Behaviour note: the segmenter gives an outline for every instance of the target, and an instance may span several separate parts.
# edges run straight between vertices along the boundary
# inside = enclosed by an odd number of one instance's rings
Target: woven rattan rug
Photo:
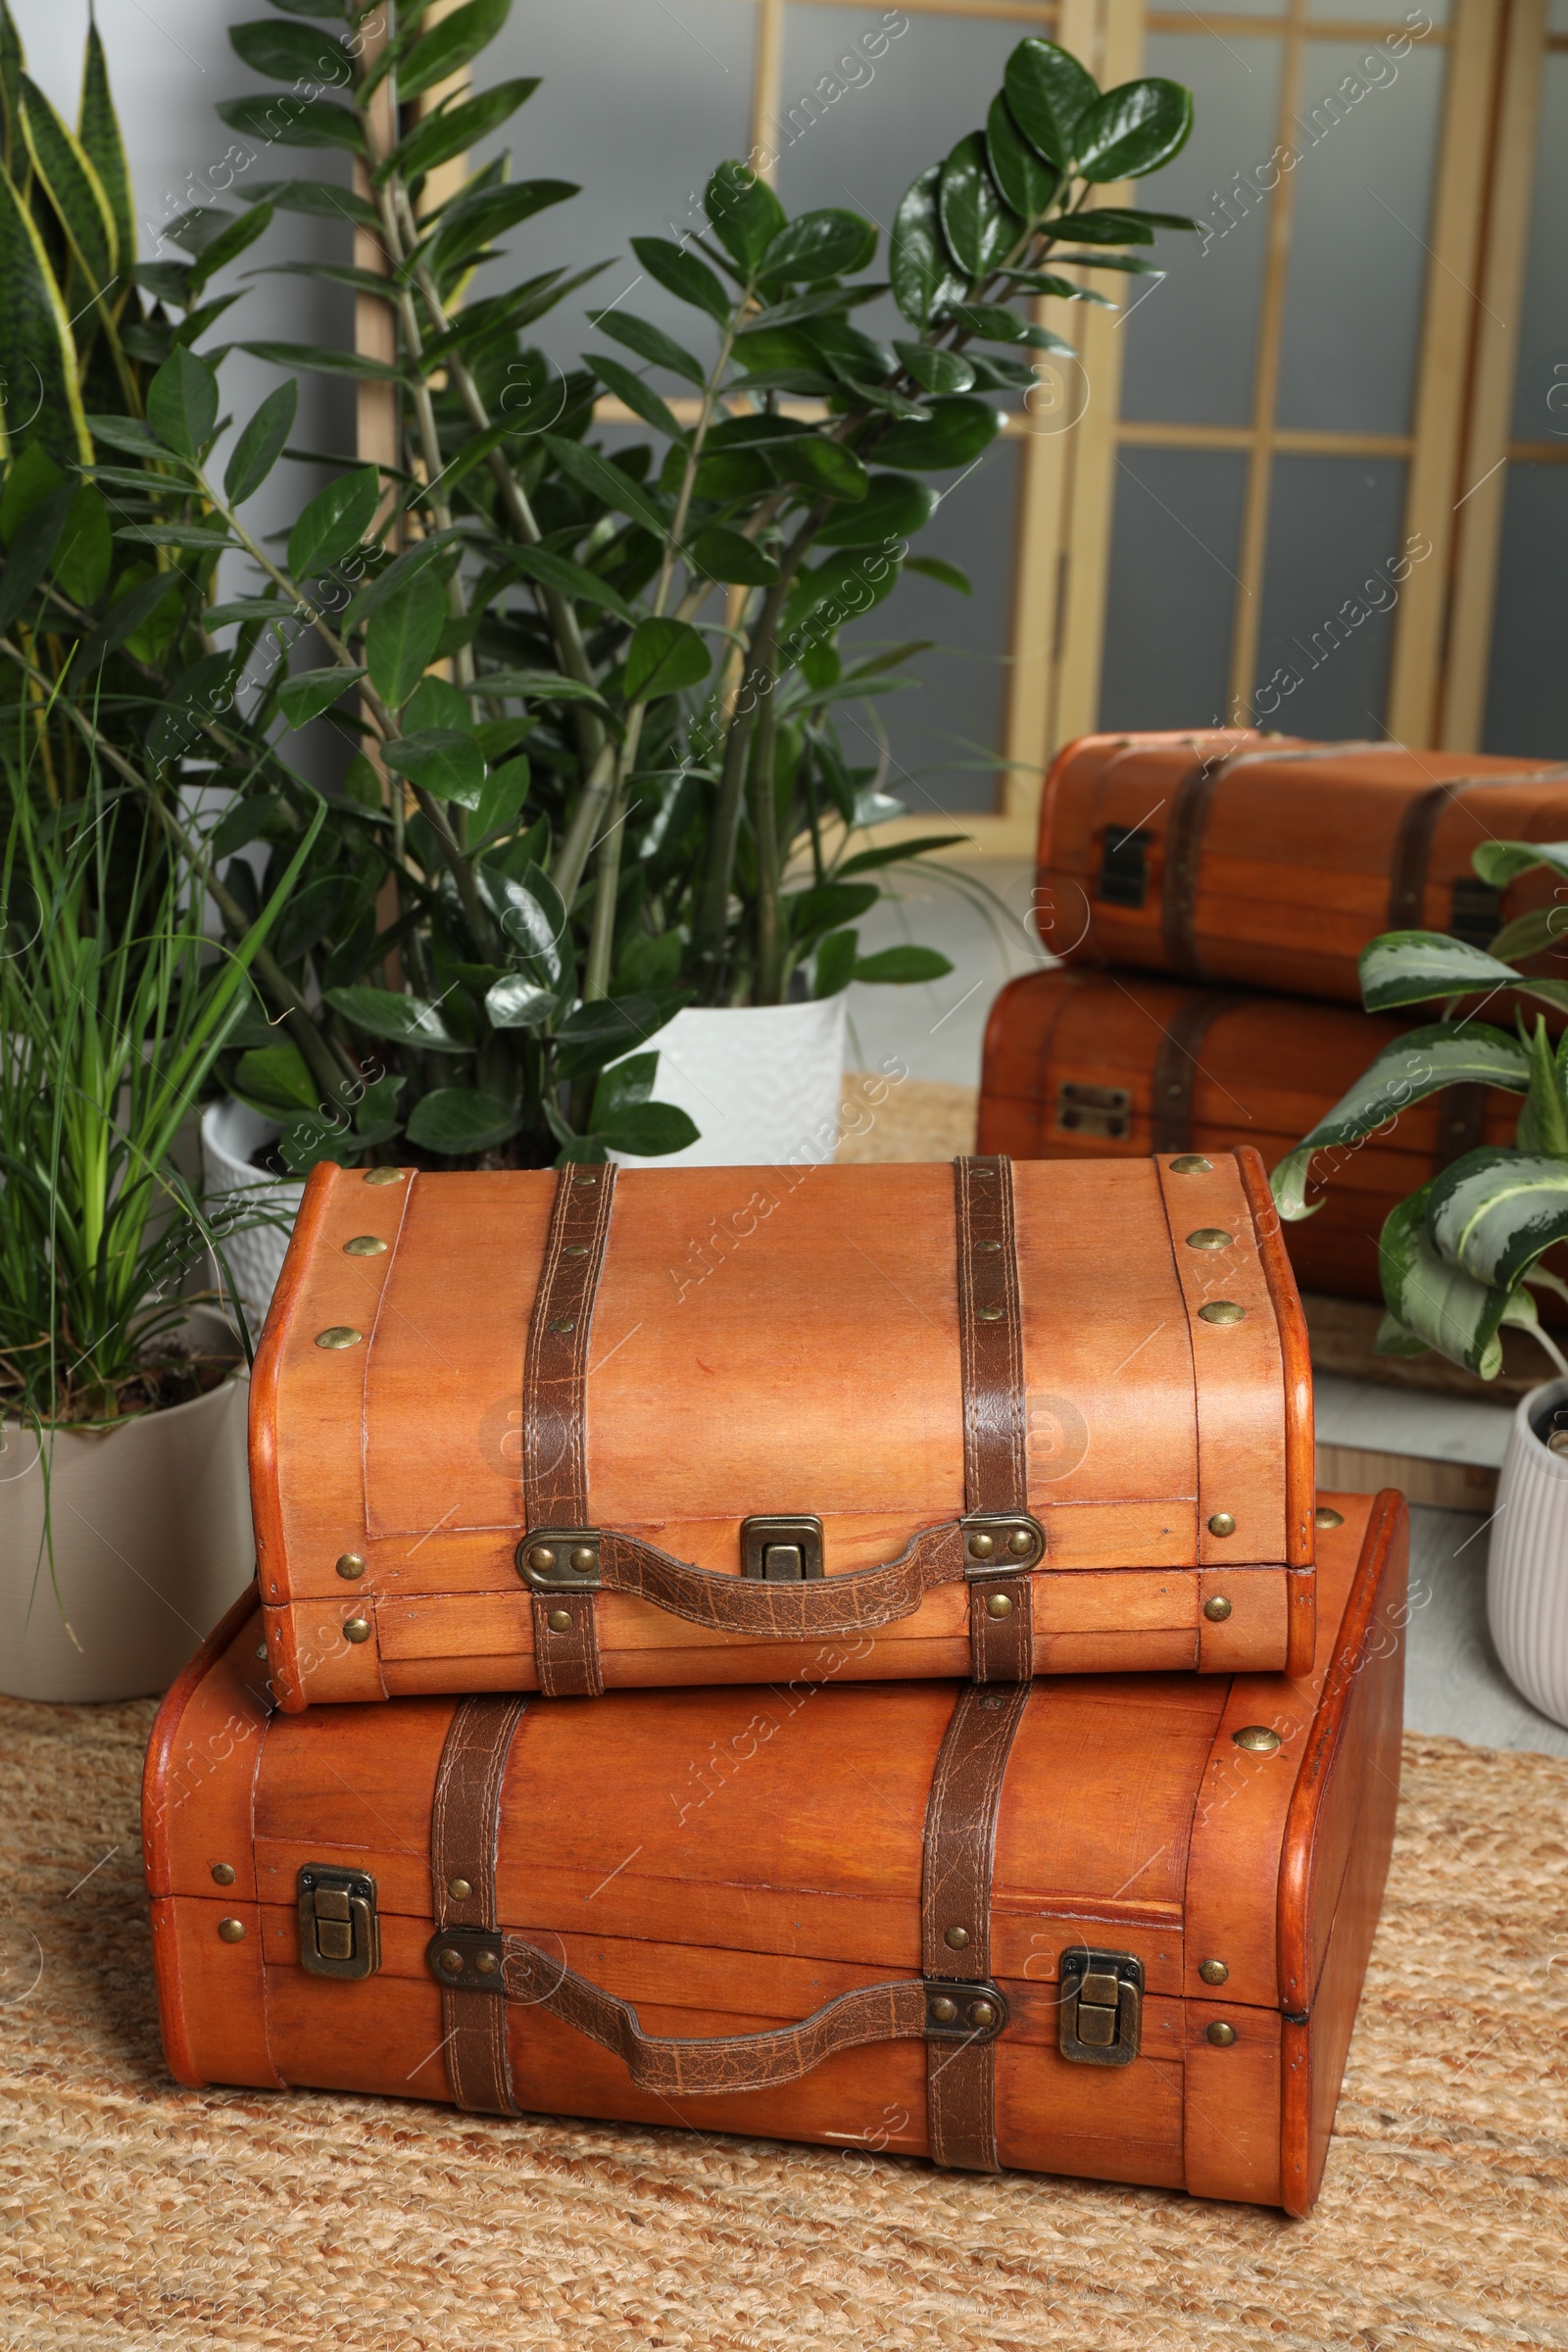
[[[0,2347],[331,2347],[480,2352],[499,2346],[927,2347],[1242,2348],[1568,2347],[1568,1762],[1411,1737],[1398,1842],[1319,2210],[1309,2223],[1168,2194],[1015,2175],[997,2180],[936,2175],[920,2163],[636,2129],[464,2119],[430,2104],[177,2090],[162,2066],[138,1862],[137,1779],[151,1703],[77,1709],[0,1702],[0,1834],[4,1847],[0,2002]]]

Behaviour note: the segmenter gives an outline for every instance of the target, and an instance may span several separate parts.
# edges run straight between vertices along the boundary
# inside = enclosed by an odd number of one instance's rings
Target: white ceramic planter
[[[1535,1431],[1554,1407],[1568,1400],[1568,1381],[1557,1380],[1534,1391],[1518,1404],[1500,1475],[1489,1551],[1488,1607],[1493,1639],[1509,1679],[1535,1707],[1560,1724],[1568,1725],[1568,1457],[1552,1454]]]
[[[276,1139],[280,1127],[233,1099],[210,1103],[202,1114],[201,1134],[206,1202],[210,1216],[228,1212],[235,1195],[285,1219],[287,1223],[263,1225],[229,1235],[223,1248],[250,1324],[253,1341],[259,1336],[283,1261],[294,1217],[303,1195],[303,1183],[270,1178],[251,1164],[250,1153]]]
[[[0,1424],[0,1691],[35,1700],[113,1701],[162,1692],[255,1575],[249,1500],[246,1439],[248,1381],[241,1372],[189,1403],[136,1416],[104,1433],[45,1432],[54,1569],[43,1549],[45,1466],[37,1434],[14,1423]]]
[[[731,1008],[686,1007],[637,1051],[658,1050],[660,1058],[653,1095],[687,1111],[700,1130],[700,1141],[673,1154],[654,1159],[613,1152],[616,1161],[631,1167],[808,1164],[832,1161],[839,1137],[847,1000],[843,992],[829,999],[773,1006]]]

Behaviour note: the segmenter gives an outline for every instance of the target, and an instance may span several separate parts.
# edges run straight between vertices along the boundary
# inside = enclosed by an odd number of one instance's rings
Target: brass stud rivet
[[[969,1941],[969,1934],[964,1928],[956,1926],[946,1930],[944,1939],[948,1946],[956,1950],[965,1948]]]
[[[987,1596],[986,1603],[987,1613],[994,1618],[1001,1619],[1012,1614],[1014,1604],[1011,1596],[1004,1592],[994,1592]]]
[[[497,1956],[491,1951],[486,1949],[478,1952],[475,1959],[475,1967],[478,1974],[489,1975],[496,1973],[498,1965]]]
[[[366,1172],[362,1180],[367,1184],[376,1186],[385,1186],[401,1183],[404,1179],[404,1172],[398,1169],[386,1167],[376,1167]]]
[[[446,1947],[438,1954],[438,1963],[445,1972],[452,1974],[460,1973],[464,1965],[464,1960],[461,1952],[451,1947]]]
[[[587,1245],[568,1245],[564,1247],[562,1253],[564,1256],[576,1258],[585,1256],[588,1252]]]
[[[979,2029],[987,2028],[995,2022],[997,2013],[994,2004],[983,1999],[970,2004],[967,2014],[969,2023]]]
[[[1005,1703],[1004,1695],[999,1692],[986,1692],[979,1700],[979,1706],[987,1711],[997,1711],[1003,1708]]]
[[[595,1549],[587,1544],[574,1547],[570,1555],[570,1566],[579,1573],[585,1573],[593,1569],[597,1564],[597,1555]]]
[[[540,1544],[531,1548],[527,1556],[529,1565],[541,1572],[547,1572],[556,1566],[556,1552],[550,1545]]]
[[[389,1245],[378,1237],[371,1235],[361,1235],[352,1238],[343,1245],[344,1253],[359,1256],[369,1257],[385,1253]]]
[[[346,1326],[332,1326],[317,1334],[316,1344],[320,1348],[328,1349],[346,1349],[362,1344],[363,1336],[359,1330]]]
[[[1225,1621],[1232,1615],[1233,1605],[1227,1595],[1215,1594],[1205,1601],[1203,1611],[1205,1618],[1211,1622],[1220,1623]]]
[[[1322,1505],[1317,1507],[1314,1513],[1314,1523],[1320,1529],[1331,1530],[1344,1524],[1344,1515],[1330,1506]]]
[[[1229,1326],[1238,1324],[1246,1318],[1246,1309],[1238,1303],[1230,1300],[1214,1300],[1206,1303],[1199,1309],[1200,1319],[1211,1325]]]
[[[369,1640],[371,1628],[368,1620],[363,1617],[354,1617],[344,1623],[343,1630],[344,1636],[352,1643],[361,1644]]]
[[[967,1546],[970,1556],[979,1559],[989,1559],[994,1555],[996,1547],[995,1540],[989,1533],[979,1532],[969,1538]]]
[[[1002,1246],[1000,1241],[993,1239],[984,1239],[977,1242],[975,1246],[977,1250],[987,1252],[995,1252],[1000,1251]]]
[[[549,1612],[547,1621],[551,1630],[560,1633],[571,1631],[573,1621],[569,1611],[558,1608]]]
[[[1233,1742],[1247,1751],[1261,1754],[1271,1754],[1277,1751],[1281,1744],[1280,1735],[1270,1727],[1259,1725],[1249,1725],[1241,1728],[1232,1735]]]
[[[1211,2044],[1222,2047],[1228,2047],[1235,2043],[1237,2037],[1235,2030],[1231,2025],[1223,2021],[1215,2021],[1206,2028],[1206,2037]]]
[[[1212,1161],[1200,1154],[1183,1154],[1171,1159],[1170,1166],[1172,1173],[1193,1174],[1212,1172]]]
[[[550,1330],[554,1333],[561,1335],[569,1334],[574,1328],[574,1318],[567,1316],[553,1317],[549,1325]]]
[[[244,1923],[239,1919],[230,1917],[220,1921],[218,1928],[219,1938],[228,1943],[237,1943],[245,1938],[246,1931]]]
[[[1000,1306],[988,1305],[978,1308],[978,1319],[989,1322],[993,1322],[1003,1319],[1004,1309]]]
[[[235,1883],[236,1874],[233,1866],[225,1863],[216,1863],[211,1870],[211,1876],[215,1884],[225,1886]]]
[[[1187,1235],[1186,1242],[1188,1247],[1198,1250],[1214,1251],[1227,1249],[1233,1245],[1233,1235],[1218,1228],[1200,1228]]]
[[[573,1180],[575,1186],[590,1187],[597,1184],[597,1176],[591,1173],[577,1174]]]
[[[1216,1958],[1209,1958],[1200,1963],[1199,1973],[1204,1984],[1217,1986],[1226,1983],[1230,1973],[1228,1967],[1223,1961]]]
[[[1236,1522],[1232,1513],[1221,1511],[1211,1515],[1207,1522],[1208,1533],[1217,1538],[1227,1538],[1235,1534]]]
[[[1027,1529],[1019,1528],[1013,1531],[1008,1539],[1008,1549],[1016,1556],[1023,1556],[1032,1550],[1034,1545],[1034,1538]]]
[[[470,1882],[466,1878],[459,1876],[449,1880],[448,1891],[455,1899],[463,1900],[471,1895],[472,1889]]]
[[[336,1559],[335,1568],[337,1575],[346,1581],[353,1581],[363,1576],[366,1569],[366,1561],[363,1555],[353,1552],[345,1552]]]
[[[930,2004],[930,2015],[935,2022],[944,2024],[953,2022],[957,2016],[956,2003],[950,1997],[943,1995],[933,1998]]]

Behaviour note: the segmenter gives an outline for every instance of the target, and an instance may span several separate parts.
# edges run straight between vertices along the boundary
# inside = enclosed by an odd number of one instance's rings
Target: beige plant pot
[[[133,1417],[110,1431],[34,1433],[14,1423],[0,1424],[0,1691],[32,1700],[115,1701],[163,1691],[255,1574],[245,1446],[249,1380],[239,1372],[192,1402]],[[54,1571],[44,1542],[46,1462]]]

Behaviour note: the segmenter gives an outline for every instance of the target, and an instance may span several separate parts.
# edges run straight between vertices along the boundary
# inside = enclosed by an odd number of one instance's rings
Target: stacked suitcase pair
[[[1247,1140],[1274,1166],[1326,1114],[1383,1048],[1438,1010],[1374,1020],[1359,1010],[1358,955],[1375,935],[1390,929],[1448,930],[1485,948],[1506,920],[1552,902],[1552,876],[1526,874],[1501,897],[1474,876],[1471,852],[1486,838],[1559,841],[1568,836],[1568,766],[1405,748],[1390,743],[1315,744],[1241,730],[1084,737],[1058,755],[1043,794],[1036,905],[1041,939],[1067,968],[1025,975],[999,996],[987,1030],[979,1148],[1070,1157],[1222,1150]],[[1338,1159],[1312,1217],[1288,1229],[1287,1243],[1303,1291],[1379,1300],[1378,1238],[1388,1211],[1449,1161],[1482,1143],[1511,1143],[1518,1104],[1479,1086],[1453,1088],[1402,1114],[1396,1128]],[[1546,954],[1530,967],[1560,974],[1560,957]],[[1508,1021],[1508,1007],[1491,1003],[1484,1017]]]
[[[144,1825],[166,2051],[181,2082],[392,2092],[476,2111],[623,2119],[1147,2183],[1308,2211],[1316,2192],[1388,1861],[1398,1774],[1405,1526],[1401,1499],[1315,1495],[1306,1333],[1259,1158],[1250,1150],[1099,1162],[454,1174],[316,1170],[254,1370],[252,1442],[259,1582],[168,1696],[148,1755]]]

